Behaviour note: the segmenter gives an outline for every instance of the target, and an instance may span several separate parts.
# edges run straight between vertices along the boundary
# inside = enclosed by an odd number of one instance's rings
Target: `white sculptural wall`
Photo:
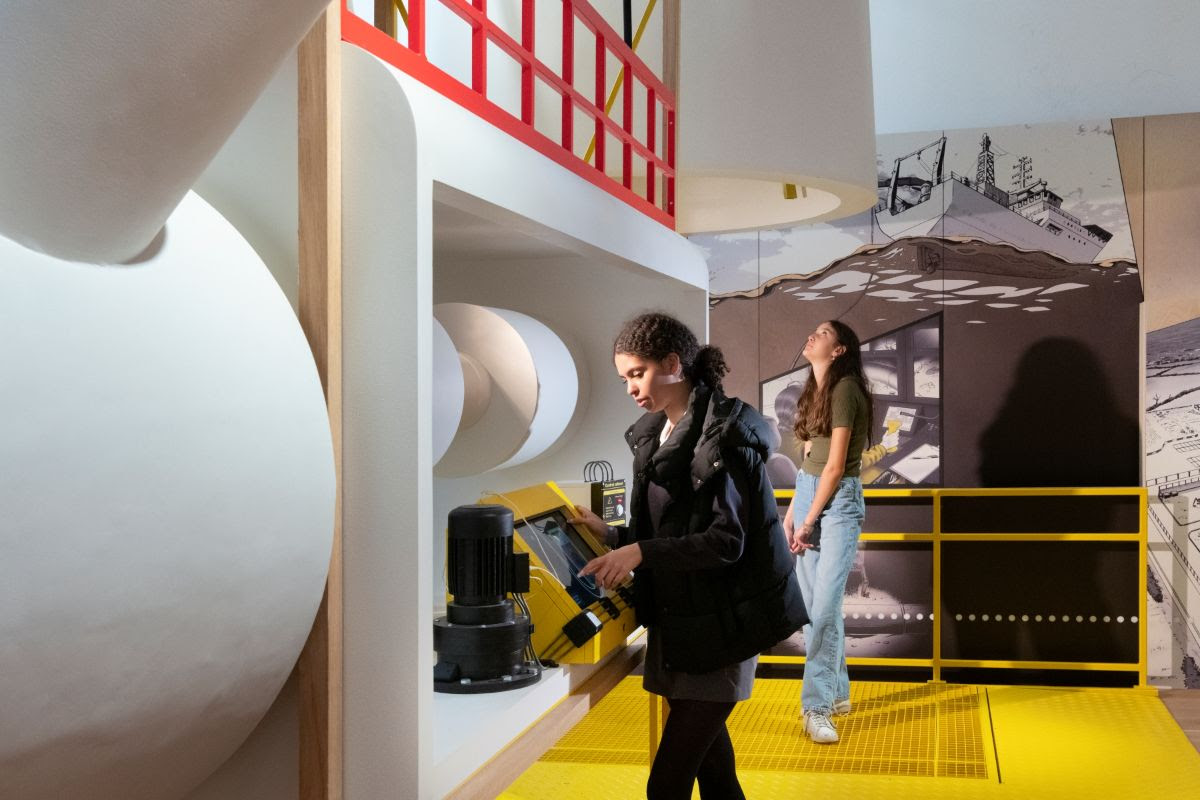
[[[189,194],[168,220],[155,253],[134,265],[106,267],[57,260],[0,237],[0,419],[0,553],[0,798],[157,799],[182,796],[234,752],[270,705],[296,662],[320,600],[332,542],[335,478],[326,407],[311,353],[291,307],[262,262],[237,231],[199,197]]]

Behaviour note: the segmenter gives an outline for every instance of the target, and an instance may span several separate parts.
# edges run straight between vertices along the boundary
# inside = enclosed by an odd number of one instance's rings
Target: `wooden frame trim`
[[[342,800],[343,763],[342,492],[341,185],[341,3],[334,3],[323,12],[298,48],[299,317],[315,359],[328,406],[338,488],[335,510],[333,543],[326,588],[312,629],[296,666],[299,685],[299,797],[303,800]]]

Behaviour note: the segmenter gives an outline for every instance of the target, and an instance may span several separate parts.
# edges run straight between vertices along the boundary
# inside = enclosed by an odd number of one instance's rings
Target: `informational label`
[[[624,480],[592,481],[591,488],[592,510],[606,523],[610,525],[624,525],[626,521],[626,489]]]

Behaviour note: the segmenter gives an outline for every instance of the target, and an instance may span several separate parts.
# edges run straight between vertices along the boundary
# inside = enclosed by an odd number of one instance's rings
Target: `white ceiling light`
[[[766,0],[744,3],[691,0],[681,9],[677,229],[682,233],[734,231],[838,218],[864,211],[876,203],[876,166],[868,1]]]

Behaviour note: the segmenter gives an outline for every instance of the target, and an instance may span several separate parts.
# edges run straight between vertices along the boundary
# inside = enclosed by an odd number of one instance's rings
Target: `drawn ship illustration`
[[[1098,225],[1086,224],[1061,208],[1063,199],[1047,187],[1045,179],[1033,180],[1030,159],[1022,156],[1013,169],[1013,190],[1000,189],[995,182],[995,158],[990,137],[983,135],[974,179],[952,172],[947,179],[943,172],[946,136],[896,160],[890,182],[874,216],[878,231],[891,240],[913,236],[964,237],[1009,244],[1020,249],[1044,251],[1076,264],[1091,263],[1113,234]]]

